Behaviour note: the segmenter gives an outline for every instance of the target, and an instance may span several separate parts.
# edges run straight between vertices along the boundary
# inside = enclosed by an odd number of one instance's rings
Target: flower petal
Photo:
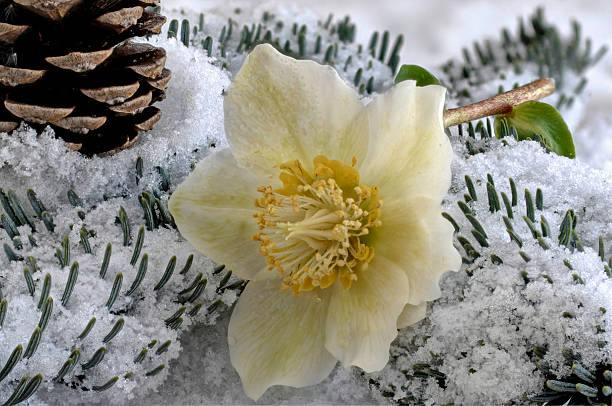
[[[424,318],[426,314],[427,307],[427,303],[425,302],[417,305],[406,304],[402,312],[398,318],[397,323],[397,328],[400,329],[407,327],[418,322]]]
[[[425,196],[440,201],[448,190],[451,180],[451,164],[453,153],[450,143],[444,131],[442,116],[445,98],[445,88],[435,85],[417,88],[414,81],[406,81],[393,86],[389,91],[373,100],[366,108],[367,114],[360,118],[361,126],[369,130],[371,140],[367,155],[360,170],[363,184],[375,184],[379,186],[382,200],[398,196]]]
[[[376,250],[376,255],[382,256],[391,261],[404,271],[410,283],[410,292],[408,303],[415,305],[440,297],[439,279],[442,274],[449,270],[458,270],[461,264],[461,259],[453,244],[453,229],[449,222],[442,217],[440,211],[440,204],[436,201],[422,197],[417,197],[406,201],[394,200],[385,203],[380,213],[381,227],[372,229],[371,238]]]
[[[281,290],[279,280],[275,281],[249,282],[233,312],[229,325],[228,340],[231,361],[241,378],[245,393],[256,401],[271,385],[285,385],[300,387],[311,385],[319,382],[329,375],[337,361],[324,347],[325,325],[328,302],[327,295],[319,296],[317,292],[303,292],[296,298],[290,290]]]
[[[334,284],[327,318],[325,347],[346,366],[356,365],[368,372],[376,371],[382,369],[388,361],[390,344],[397,335],[397,319],[406,304],[409,286],[405,273],[396,265],[382,257],[376,256],[366,269],[358,274],[358,280],[353,283],[350,289],[344,290],[340,284]]]
[[[266,266],[265,258],[258,252],[258,244],[250,238],[259,230],[253,216],[255,212],[254,199],[257,194],[257,178],[247,170],[238,167],[229,149],[225,149],[205,157],[194,170],[178,187],[169,201],[169,208],[182,235],[197,249],[211,258],[216,262],[224,264],[239,277],[248,279]]]
[[[322,155],[350,164],[354,155],[360,163],[365,155],[368,145],[368,136],[364,131],[355,132],[349,129],[350,125],[364,109],[357,93],[344,82],[333,68],[312,61],[298,60],[282,55],[270,45],[264,44],[256,47],[250,54],[228,90],[224,100],[225,126],[228,141],[239,164],[244,167],[255,170],[272,178],[277,178],[279,164],[298,159],[310,170],[314,156]]]

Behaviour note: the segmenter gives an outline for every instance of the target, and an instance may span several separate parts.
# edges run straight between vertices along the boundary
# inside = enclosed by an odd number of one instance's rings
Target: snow
[[[167,49],[167,66],[174,73],[165,100],[159,104],[164,116],[151,133],[142,134],[136,146],[107,158],[86,158],[68,149],[47,130],[40,135],[23,125],[11,135],[0,134],[0,185],[5,193],[13,189],[29,217],[36,218],[25,192],[32,188],[54,219],[55,232],[47,232],[41,220],[35,219],[36,233],[26,225],[17,227],[24,248],[18,250],[3,231],[2,241],[23,258],[36,258],[36,272],[27,261],[12,261],[0,254],[0,297],[7,298],[8,310],[0,334],[0,370],[18,343],[25,348],[42,315],[37,306],[46,274],[50,276],[53,311],[34,356],[20,361],[0,385],[0,401],[7,399],[22,376],[44,375],[43,384],[27,404],[250,404],[229,361],[226,339],[228,319],[240,288],[239,281],[184,241],[170,223],[147,230],[139,197],[144,190],[166,206],[168,195],[160,173],[167,170],[171,192],[205,154],[227,145],[223,128],[223,93],[245,57],[236,50],[242,25],[257,22],[265,10],[272,10],[277,20],[307,25],[306,42],[309,55],[319,33],[324,51],[333,40],[318,24],[321,15],[298,6],[240,3],[218,7],[212,2],[169,0],[164,5],[171,18],[189,18],[195,25],[204,9],[206,32],[195,37],[198,44],[209,34],[214,38],[212,57],[199,46],[185,47],[180,41],[162,36],[148,40]],[[379,404],[412,396],[430,405],[462,400],[467,404],[521,403],[522,393],[535,394],[543,389],[543,379],[529,354],[535,345],[548,348],[545,358],[560,377],[569,372],[561,351],[567,347],[581,354],[584,367],[610,362],[612,312],[601,313],[600,307],[612,310],[612,287],[597,252],[599,236],[603,238],[607,257],[612,250],[612,217],[610,206],[612,162],[610,128],[611,60],[609,56],[586,75],[590,82],[571,107],[561,110],[574,134],[578,159],[572,160],[546,152],[536,143],[505,140],[469,140],[485,152],[471,155],[455,127],[449,132],[455,153],[452,185],[443,207],[459,225],[460,232],[480,254],[458,272],[445,275],[441,282],[443,297],[429,305],[426,320],[401,331],[391,350],[391,361],[382,372],[371,374],[338,366],[323,383],[302,389],[275,387],[266,392],[260,403],[307,404]],[[435,1],[411,9],[415,23],[405,27],[405,33],[428,31],[428,36],[407,35],[401,61],[435,67],[450,57],[460,57],[459,48],[484,35],[498,35],[500,18],[486,18],[498,12],[513,13],[509,20],[532,11],[526,1],[513,2],[517,9],[472,0],[464,9]],[[341,76],[351,85],[359,67],[365,72],[361,84],[373,76],[375,93],[390,87],[393,77],[386,65],[358,50],[356,44],[341,44],[333,61]],[[510,195],[508,178],[513,177],[518,190],[518,205],[513,208],[512,227],[524,242],[521,248],[511,241],[502,218],[507,213],[502,201],[500,211],[490,213],[486,190],[487,174],[492,176],[497,191]],[[545,251],[533,237],[522,216],[526,214],[524,192],[527,188],[535,199],[537,188],[543,191],[543,209],[534,211],[538,230],[543,215],[552,230]],[[505,78],[492,76],[471,90],[473,99],[492,96],[501,83],[505,88],[531,80],[538,71],[533,67],[519,75],[505,70]],[[488,247],[482,247],[471,234],[472,226],[457,204],[467,192],[464,175],[472,178],[479,200],[467,203],[487,234]],[[366,43],[372,28],[388,28],[395,33],[402,31],[400,12],[385,25],[376,26],[377,10],[356,4],[355,11],[366,23],[359,26],[357,42]],[[578,235],[585,252],[559,246],[557,238],[562,220],[569,209],[576,211]],[[208,282],[199,297],[186,305],[179,328],[169,329],[164,321],[177,312],[192,292],[179,293],[198,279],[199,272]],[[424,363],[446,375],[444,390],[434,378],[411,378],[414,364]],[[80,364],[59,383],[50,382],[75,348],[81,350]],[[229,17],[238,22],[223,59],[217,39]],[[77,283],[65,307],[61,303],[72,263],[79,262]],[[592,16],[586,17],[585,32],[603,38],[609,28]],[[127,295],[145,253],[148,259],[147,274],[132,295]],[[131,225],[130,245],[124,246],[118,208],[123,207]],[[55,254],[65,236],[69,239],[71,261],[63,268]],[[106,304],[119,271],[123,276],[122,288],[109,313]],[[174,273],[163,288],[155,290],[172,256],[177,258]],[[84,371],[83,366],[102,345],[108,350],[98,366]],[[285,24],[273,34],[296,45],[291,23]],[[145,226],[144,243],[134,266],[131,262],[140,226]],[[325,6],[351,12],[348,4],[311,3],[325,17]],[[99,276],[108,242],[113,246],[106,277]],[[121,317],[125,321],[122,329],[108,344],[102,341]],[[23,269],[28,267],[36,288],[33,297],[29,295]],[[80,241],[82,228],[88,229],[92,253],[87,253]],[[553,7],[552,15],[564,29],[567,12]],[[66,194],[70,188],[83,200],[79,207],[72,207]],[[91,389],[119,376],[115,386],[100,393]],[[97,321],[85,339],[77,338],[93,316]],[[192,253],[194,262],[187,273],[179,273]],[[481,24],[458,24],[471,18],[479,14]],[[570,89],[581,79],[575,75],[566,78]],[[133,360],[147,346],[147,354],[140,364]],[[153,377],[145,375],[163,363],[164,369]],[[137,157],[143,159],[142,177],[137,176]],[[440,13],[434,28],[428,22],[433,12]],[[154,354],[169,339],[167,352]],[[309,56],[322,63],[325,52]],[[469,256],[457,241],[457,248],[465,258]],[[202,303],[196,316],[188,313]],[[504,261],[496,265],[491,253]],[[449,107],[460,101],[449,99]],[[37,246],[28,241],[31,233]]]
[[[383,383],[404,389],[395,391],[395,398],[400,399],[410,393],[423,400],[430,399],[441,405],[460,398],[468,404],[500,404],[510,399],[520,399],[523,393],[538,394],[545,381],[528,354],[536,346],[548,348],[546,358],[553,370],[563,376],[570,373],[561,350],[568,348],[582,355],[582,365],[592,369],[598,362],[610,363],[610,352],[598,349],[597,341],[607,341],[612,337],[608,331],[595,335],[596,325],[610,325],[609,311],[603,314],[599,307],[610,308],[612,287],[597,253],[597,235],[602,235],[605,241],[610,241],[612,220],[608,201],[600,197],[611,189],[610,179],[602,172],[577,162],[570,165],[569,160],[547,153],[535,142],[522,142],[454,162],[452,194],[444,208],[460,226],[459,234],[467,238],[481,255],[457,273],[447,273],[441,283],[443,297],[429,305],[426,321],[403,330],[393,347],[394,359],[378,377]],[[507,214],[502,202],[501,211],[490,213],[486,192],[487,174],[492,175],[498,193],[503,192],[511,196],[508,178],[513,177],[519,194],[518,205],[513,208],[512,228],[521,238],[524,245],[520,248],[511,241],[501,216]],[[536,188],[542,188],[544,199],[543,211],[535,210],[538,230],[541,215],[545,217],[553,235],[543,239],[551,249],[544,250],[533,237],[522,217],[526,212],[523,190],[528,188],[534,197]],[[467,191],[464,179],[466,173],[473,180],[478,200],[468,204],[487,234],[489,247],[483,247],[469,234],[473,227],[455,202]],[[578,216],[577,230],[585,249],[582,253],[558,245],[557,238],[565,211],[573,208]],[[436,380],[407,379],[396,374],[398,370],[412,371],[413,364],[429,364],[446,375],[446,389],[441,391]],[[423,337],[431,337],[415,350],[405,351],[413,340],[419,342]],[[491,258],[492,253],[504,261],[501,265],[494,264]],[[528,263],[519,255],[519,249],[530,257]],[[574,270],[569,270],[562,262],[567,259]],[[526,283],[520,271],[525,271],[530,282]],[[575,317],[565,319],[562,312],[568,312]],[[580,284],[573,275],[579,276],[584,284]],[[468,255],[458,246],[463,256]],[[462,141],[455,136],[455,143]]]
[[[160,37],[152,39],[153,43],[163,45],[167,53],[167,67],[172,71],[175,78],[169,87],[166,99],[157,105],[165,113],[152,132],[141,134],[139,141],[134,147],[106,158],[87,158],[67,150],[62,141],[52,138],[47,131],[40,136],[23,126],[13,135],[0,134],[0,168],[5,175],[2,179],[2,187],[17,189],[25,185],[37,185],[33,189],[54,207],[64,202],[66,190],[72,189],[84,200],[91,203],[98,202],[104,194],[115,196],[137,194],[141,189],[159,187],[160,178],[154,166],[162,166],[168,169],[172,179],[182,179],[190,170],[190,164],[199,161],[212,144],[223,148],[224,140],[222,121],[222,91],[230,82],[228,73],[211,65],[203,52],[194,48],[186,48],[177,41],[169,41]],[[138,157],[142,158],[147,170],[140,185],[136,186],[135,165]]]

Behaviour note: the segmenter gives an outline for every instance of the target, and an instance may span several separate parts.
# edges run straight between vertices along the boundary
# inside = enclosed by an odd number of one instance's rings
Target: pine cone
[[[136,140],[140,131],[150,130],[161,117],[161,111],[151,105],[164,98],[171,71],[164,68],[166,57],[165,50],[148,44],[129,41],[130,38],[159,33],[166,19],[152,10],[159,0],[0,0],[0,98],[0,131],[13,131],[22,120],[40,130],[50,124],[57,136],[65,140],[70,148],[88,155],[96,154],[105,155],[130,147]]]

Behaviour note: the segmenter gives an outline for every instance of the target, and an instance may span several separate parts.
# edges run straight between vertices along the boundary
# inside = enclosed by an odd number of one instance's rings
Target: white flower
[[[413,81],[399,83],[364,107],[357,93],[344,83],[331,67],[285,57],[268,45],[260,45],[250,54],[226,94],[224,107],[226,135],[231,148],[208,155],[174,193],[169,205],[180,231],[195,247],[219,263],[223,263],[238,276],[250,280],[232,314],[228,336],[231,360],[241,377],[246,394],[256,400],[272,385],[308,386],[325,379],[339,359],[345,366],[356,365],[368,372],[382,369],[388,361],[390,344],[399,329],[424,318],[427,302],[440,297],[438,282],[441,273],[459,268],[461,260],[452,243],[452,227],[440,214],[440,204],[450,185],[452,150],[441,121],[446,89],[439,86],[416,87]]]

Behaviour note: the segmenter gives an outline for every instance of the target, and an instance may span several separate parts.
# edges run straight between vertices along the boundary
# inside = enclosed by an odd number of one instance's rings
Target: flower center
[[[349,289],[353,281],[357,280],[357,271],[365,269],[374,256],[374,248],[364,242],[370,228],[380,226],[379,211],[382,204],[377,186],[370,187],[359,184],[359,172],[352,166],[347,166],[336,160],[330,160],[323,156],[317,156],[314,160],[314,172],[309,174],[298,159],[281,165],[280,179],[284,186],[274,191],[271,186],[260,186],[257,191],[264,195],[254,203],[261,210],[254,215],[261,231],[252,237],[261,244],[259,250],[266,258],[270,270],[277,269],[283,276],[282,288],[292,288],[295,295],[318,287],[327,288],[338,279],[345,289]]]

